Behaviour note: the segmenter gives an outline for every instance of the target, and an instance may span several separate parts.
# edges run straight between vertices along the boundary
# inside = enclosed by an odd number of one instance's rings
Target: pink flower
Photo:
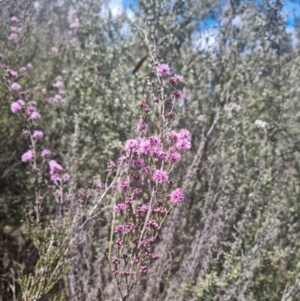
[[[19,91],[21,88],[21,86],[17,83],[12,83],[10,87],[12,91]]]
[[[62,175],[62,179],[65,181],[69,180],[70,179],[70,175],[67,173],[66,173]]]
[[[63,82],[61,80],[57,80],[52,86],[56,88],[60,88],[63,87]]]
[[[41,154],[43,158],[47,158],[51,157],[52,154],[50,150],[46,149],[44,149]]]
[[[162,160],[166,159],[167,155],[167,153],[163,151],[162,151],[159,156]]]
[[[179,131],[179,137],[182,139],[186,139],[190,141],[191,139],[191,134],[187,129],[183,129]]]
[[[63,167],[60,165],[54,160],[50,160],[49,163],[51,179],[53,181],[60,181],[61,179],[60,175],[63,170]]]
[[[126,207],[127,206],[123,203],[120,204],[116,206],[115,205],[115,210],[116,212],[120,212],[120,211],[125,209]]]
[[[171,72],[170,71],[170,67],[168,65],[164,64],[161,64],[157,66],[156,69],[159,75],[159,76],[164,77],[170,76]]]
[[[180,188],[178,188],[173,191],[171,193],[170,197],[172,202],[175,203],[179,203],[183,201],[184,199],[184,195]]]
[[[16,102],[19,104],[23,107],[25,106],[25,104],[24,100],[20,99]]]
[[[38,112],[34,111],[34,113],[33,111],[31,115],[30,113],[30,119],[40,119],[41,117],[41,116]]]
[[[156,170],[153,175],[153,179],[155,182],[162,183],[167,181],[168,180],[168,176],[167,172],[166,172],[162,170]]]
[[[101,183],[99,183],[95,186],[100,189],[105,189],[105,184],[100,182]]]
[[[19,70],[21,73],[26,72],[27,68],[23,66],[22,68],[21,66]]]
[[[13,78],[18,78],[18,73],[16,71],[10,70],[9,71],[10,76],[15,77]]]
[[[144,204],[136,210],[139,212],[147,212],[149,208],[149,206],[145,204]]]
[[[33,156],[33,152],[31,150],[27,151],[27,152],[23,154],[21,158],[22,162],[27,162],[31,160],[32,160]]]
[[[148,271],[148,267],[146,266],[140,266],[139,271],[141,274],[146,274]]]
[[[70,28],[73,29],[78,29],[80,27],[80,23],[78,18],[77,18],[70,24]]]
[[[149,154],[149,153],[151,149],[151,145],[149,140],[142,140],[140,144],[140,152],[143,154]]]
[[[11,19],[12,22],[17,22],[18,20],[19,19],[15,16],[11,17]]]
[[[177,84],[179,82],[183,82],[183,76],[181,75],[176,74],[172,76],[169,81],[170,81],[171,84]]]
[[[173,92],[172,90],[171,97],[172,99],[177,100],[182,100],[183,98],[183,94],[181,90],[174,90]]]
[[[183,139],[179,140],[176,144],[176,149],[179,151],[186,151],[190,149],[191,148],[191,144],[189,140],[185,139]]]
[[[143,161],[139,158],[134,158],[132,161],[133,164],[138,167],[142,167],[143,165]]]
[[[17,33],[13,32],[12,32],[9,37],[8,40],[14,42],[14,43],[18,42],[19,37]]]
[[[53,54],[57,54],[58,53],[58,49],[55,47],[51,47],[51,51]]]
[[[32,69],[33,67],[31,63],[28,63],[27,66],[28,69]]]
[[[176,152],[171,152],[168,157],[168,161],[170,161],[172,163],[176,163],[180,161],[181,157],[180,153]]]
[[[121,181],[118,185],[118,187],[119,191],[126,190],[129,188],[129,183],[124,181],[122,183]]]
[[[178,140],[178,133],[176,131],[172,131],[167,134],[167,135],[169,139],[172,143],[176,143]]]
[[[33,138],[38,140],[43,138],[43,132],[41,131],[36,130],[36,132],[35,130],[32,136]]]
[[[107,164],[107,170],[110,171],[114,170],[116,168],[116,164],[112,161],[109,161]]]
[[[149,138],[151,146],[155,146],[159,145],[160,142],[160,138],[157,136],[152,136]]]
[[[130,139],[126,141],[125,144],[125,148],[124,146],[125,151],[132,150],[134,149],[135,151],[138,147],[138,141],[135,139]]]
[[[125,226],[123,225],[119,225],[115,227],[115,232],[117,232],[121,233],[125,231]]]
[[[138,123],[136,126],[136,131],[139,132],[145,131],[147,129],[147,125],[144,123]]]
[[[21,109],[22,111],[22,106],[17,102],[13,102],[11,105],[11,111],[14,113],[16,113],[20,111]]]

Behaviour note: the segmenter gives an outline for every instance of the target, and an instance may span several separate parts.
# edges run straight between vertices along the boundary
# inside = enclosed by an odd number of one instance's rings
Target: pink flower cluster
[[[65,173],[63,173],[63,167],[60,165],[54,160],[50,160],[49,162],[50,172],[50,176],[51,180],[55,182],[60,181],[66,181],[70,178],[69,174]]]

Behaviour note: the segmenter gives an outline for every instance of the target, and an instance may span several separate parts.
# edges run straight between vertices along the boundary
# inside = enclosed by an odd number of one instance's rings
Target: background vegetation
[[[45,133],[46,144],[53,152],[54,158],[61,161],[72,172],[71,184],[79,188],[91,187],[95,176],[102,177],[108,161],[118,159],[124,141],[133,137],[135,124],[139,118],[137,101],[147,96],[146,77],[153,77],[151,62],[142,29],[155,41],[158,61],[171,65],[173,71],[184,76],[184,100],[177,105],[176,127],[189,129],[192,134],[192,149],[182,160],[175,173],[177,187],[182,187],[186,195],[185,202],[177,207],[168,218],[155,246],[155,252],[161,256],[133,291],[129,300],[176,300],[219,301],[231,300],[288,301],[299,300],[300,241],[299,232],[300,169],[299,100],[300,56],[297,37],[299,33],[296,20],[291,37],[286,27],[285,2],[280,0],[243,1],[239,0],[180,0],[138,1],[134,5],[116,13],[110,10],[109,2],[100,0],[17,0],[13,1],[3,0],[0,6],[0,39],[1,61],[19,72],[21,85],[28,87],[28,96],[35,101],[43,118],[40,125]],[[20,161],[21,156],[28,148],[28,143],[22,133],[24,125],[10,110],[12,99],[4,81],[0,81],[0,171],[0,300],[21,300],[20,271],[27,274],[35,270],[39,253],[28,233],[25,213],[33,207],[32,184],[27,174],[28,166]],[[64,296],[65,300],[119,300],[116,287],[104,254],[108,244],[114,204],[108,198],[101,208],[101,214],[89,222],[86,232],[82,233],[82,241],[73,252],[68,271],[42,299],[53,300],[55,296]],[[43,203],[43,219],[48,220],[55,216],[56,207],[49,195]],[[64,102],[54,101],[56,91],[53,84],[60,75],[64,84]],[[17,42],[11,41],[12,25],[19,28]],[[80,25],[77,29],[71,26],[77,19]],[[19,21],[14,25],[11,16],[16,16]]]

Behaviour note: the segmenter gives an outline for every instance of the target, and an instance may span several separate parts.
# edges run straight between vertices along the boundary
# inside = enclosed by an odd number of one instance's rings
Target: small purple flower
[[[174,90],[173,92],[172,90],[171,97],[172,99],[177,100],[182,100],[183,98],[183,94],[181,90]]]
[[[136,195],[138,195],[142,193],[142,190],[138,188],[137,188],[133,190],[133,193]]]
[[[161,148],[157,146],[156,146],[152,148],[152,155],[157,158],[158,157],[159,157],[162,152]]]
[[[144,123],[138,123],[136,126],[136,131],[139,132],[145,131],[147,129],[147,125]]]
[[[31,150],[27,151],[27,152],[23,154],[21,158],[22,162],[27,162],[33,159],[33,152]]]
[[[140,152],[143,154],[149,154],[149,153],[151,149],[151,144],[149,140],[142,140],[140,144]]]
[[[13,42],[16,43],[18,41],[19,37],[17,33],[13,32],[12,32],[9,37],[8,40]]]
[[[107,164],[107,170],[110,171],[114,170],[116,168],[116,164],[112,161],[109,161]]]
[[[132,162],[135,166],[139,167],[139,168],[143,166],[143,161],[138,157],[139,158],[134,158],[132,161]]]
[[[157,254],[155,253],[151,253],[153,254],[150,254],[151,259],[156,260],[160,258],[161,257]]]
[[[152,136],[149,138],[151,146],[158,146],[160,142],[160,138],[157,136]]]
[[[125,144],[125,148],[124,146],[125,151],[132,150],[132,149],[136,150],[138,146],[138,141],[135,139],[130,139],[126,141]]]
[[[179,203],[183,201],[184,199],[184,195],[180,188],[178,188],[173,191],[172,192],[170,196],[172,202],[175,203]]]
[[[41,115],[36,111],[32,112],[32,114],[30,115],[30,119],[40,119],[41,117]]]
[[[172,83],[173,85],[178,83],[179,82],[183,82],[183,76],[181,75],[176,74],[172,76],[169,81],[170,81],[171,85]]]
[[[146,274],[148,271],[148,267],[146,266],[140,266],[139,271],[141,274]]]
[[[12,91],[19,91],[21,88],[21,86],[17,83],[12,83],[10,87]]]
[[[46,149],[44,149],[41,154],[42,157],[45,158],[50,158],[52,154],[50,150]]]
[[[167,135],[169,139],[172,143],[176,143],[178,140],[178,136],[179,136],[177,132],[173,130],[174,131],[169,132]]]
[[[167,153],[163,151],[161,151],[161,154],[160,152],[159,157],[163,160],[165,160],[167,156]]]
[[[168,176],[167,172],[166,172],[162,170],[156,170],[153,175],[153,179],[155,182],[162,183],[167,181],[168,180]]]
[[[120,264],[120,259],[119,258],[115,258],[112,260],[112,264]]]
[[[117,232],[121,233],[125,231],[125,226],[123,225],[119,225],[115,227],[115,232]]]
[[[33,67],[31,63],[28,63],[27,66],[28,69],[32,69]]]
[[[189,140],[185,139],[180,139],[176,144],[176,149],[179,151],[186,151],[190,149],[191,147],[191,142]]]
[[[23,107],[25,106],[25,104],[24,100],[20,99],[16,102],[19,104]]]
[[[35,107],[29,106],[26,111],[27,111],[27,115],[29,115],[29,116],[34,112],[36,111]]]
[[[120,211],[125,209],[126,207],[127,206],[123,203],[120,204],[116,206],[115,205],[115,210],[116,212],[120,212]]]
[[[57,54],[58,52],[58,51],[57,47],[51,47],[51,51],[53,54]]]
[[[144,204],[136,210],[139,212],[147,212],[149,208],[149,206],[145,204]]]
[[[50,160],[49,163],[51,179],[53,181],[60,181],[61,179],[60,175],[63,170],[63,167],[60,165],[54,160]]]
[[[161,64],[157,66],[156,69],[159,75],[159,76],[164,77],[170,76],[171,75],[170,68],[168,65],[164,64]]]
[[[22,111],[22,106],[17,102],[13,102],[11,105],[11,111],[14,113],[16,113],[20,111],[21,109]]]
[[[75,29],[76,30],[80,27],[80,23],[78,18],[76,18],[70,25],[70,29]]]
[[[16,71],[10,70],[9,71],[10,76],[12,76],[14,78],[18,78],[18,73]]]
[[[190,131],[187,130],[187,129],[183,129],[179,131],[179,137],[182,139],[186,139],[190,141],[191,139],[191,135]]]
[[[56,103],[62,102],[62,96],[60,94],[56,94],[53,99],[53,102]]]
[[[105,189],[105,184],[100,182],[101,183],[99,183],[95,186],[100,189]]]
[[[121,181],[118,185],[119,192],[120,191],[125,190],[126,191],[129,187],[129,183],[124,181],[122,183]]]
[[[56,88],[60,88],[63,87],[63,82],[60,80],[59,80],[55,82],[52,86]]]
[[[18,20],[19,19],[15,16],[11,17],[11,19],[12,22],[17,22]]]
[[[36,132],[35,130],[32,136],[33,138],[38,140],[43,138],[43,132],[41,131],[36,130]]]
[[[62,179],[65,181],[69,180],[70,179],[70,175],[67,173],[66,173],[62,175]]]
[[[170,161],[172,163],[176,163],[180,161],[181,157],[180,153],[176,152],[171,152],[168,157],[168,161]]]

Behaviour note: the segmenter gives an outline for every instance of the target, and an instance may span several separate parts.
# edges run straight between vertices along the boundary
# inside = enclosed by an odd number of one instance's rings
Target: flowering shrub
[[[111,260],[111,249],[107,255],[112,267],[112,272],[117,283],[122,300],[126,300],[135,285],[143,274],[146,274],[151,263],[159,258],[159,254],[153,253],[153,245],[166,218],[170,213],[174,204],[182,202],[184,198],[183,192],[178,187],[174,190],[172,181],[170,177],[175,164],[180,161],[182,153],[190,149],[191,145],[191,133],[184,128],[178,132],[172,129],[172,122],[174,118],[174,104],[170,111],[166,112],[166,107],[171,99],[165,96],[164,89],[172,89],[171,98],[174,93],[182,96],[182,92],[177,89],[177,84],[183,81],[183,77],[179,75],[171,76],[171,68],[165,64],[158,64],[154,59],[153,63],[156,67],[157,75],[157,83],[148,81],[151,96],[147,102],[144,98],[138,102],[142,122],[136,125],[138,137],[126,141],[122,152],[124,156],[118,160],[122,168],[118,187],[121,194],[121,201],[115,208],[117,219],[122,223],[115,226],[115,238],[116,254]],[[148,131],[151,127],[151,110],[155,111],[153,116],[159,116],[158,125],[158,132],[154,134]],[[157,91],[162,91],[161,95]]]

